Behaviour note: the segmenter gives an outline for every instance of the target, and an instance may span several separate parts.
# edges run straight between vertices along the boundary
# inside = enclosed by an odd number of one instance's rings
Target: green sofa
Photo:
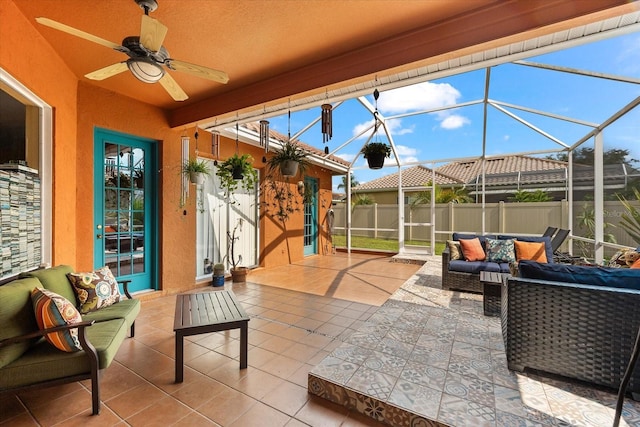
[[[84,315],[81,323],[40,330],[37,323],[31,299],[31,292],[36,286],[56,293],[73,302],[78,303],[73,288],[66,275],[74,270],[70,266],[62,265],[53,268],[43,269],[21,274],[18,278],[0,286],[0,370],[0,394],[90,379],[92,392],[92,410],[94,415],[100,412],[99,382],[100,372],[109,366],[127,335],[127,330],[134,336],[134,322],[140,311],[140,301],[132,298],[127,291],[127,283],[123,282],[126,298],[112,305]],[[83,350],[69,353],[59,350],[43,338],[47,333],[78,327],[78,337]]]

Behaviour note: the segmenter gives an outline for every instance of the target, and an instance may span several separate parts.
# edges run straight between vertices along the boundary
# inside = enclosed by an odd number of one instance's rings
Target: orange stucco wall
[[[53,249],[52,262],[56,264],[65,263],[76,264],[77,237],[74,219],[77,212],[75,186],[77,166],[76,155],[76,124],[77,102],[76,95],[77,79],[57,55],[52,48],[19,11],[12,1],[2,0],[0,4],[0,66],[54,109],[53,113],[54,125],[53,168],[55,172],[53,183],[53,213],[52,238],[55,243]]]
[[[159,194],[159,286],[165,294],[179,292],[195,287],[195,197],[188,198],[185,206],[180,205],[181,134],[193,135],[194,129],[169,129],[166,111],[96,87],[74,76],[47,42],[24,17],[10,0],[1,0],[0,5],[0,41],[0,66],[47,103],[54,108],[53,163],[53,264],[67,263],[81,270],[93,268],[93,201],[94,129],[101,128],[158,141],[159,169],[156,177]],[[266,267],[272,267],[303,259],[303,212],[295,212],[286,224],[286,230],[266,212],[261,211],[260,226],[260,265]],[[319,180],[319,216],[321,224],[321,234],[318,247],[321,254],[326,247],[326,229],[323,225],[327,209],[331,207],[331,173],[321,168],[313,168],[307,173]],[[254,158],[254,166],[264,172],[261,148],[240,144],[241,153],[249,152]],[[221,160],[235,153],[235,141],[224,138],[221,145]],[[196,145],[191,142],[192,157]]]

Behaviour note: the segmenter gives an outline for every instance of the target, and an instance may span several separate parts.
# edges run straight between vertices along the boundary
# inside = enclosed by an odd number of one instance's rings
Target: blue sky
[[[640,85],[576,75],[512,64],[505,64],[491,69],[490,99],[599,124],[640,94]],[[483,132],[483,105],[477,105],[392,120],[388,122],[400,159],[405,162],[446,159],[469,156],[477,156],[481,153]],[[483,99],[485,70],[479,70],[381,93],[377,105],[378,109],[385,117]],[[640,33],[633,33],[527,59],[528,61],[573,68],[594,72],[640,78]],[[557,148],[557,144],[490,106],[488,111],[487,154],[504,154]],[[334,150],[373,122],[373,116],[356,100],[348,100],[333,111],[333,137],[328,143],[330,150]],[[629,150],[632,158],[640,159],[640,107],[636,107],[632,112],[604,132],[605,149],[617,148]],[[592,128],[517,110],[506,108],[511,112],[570,146]],[[366,168],[366,162],[360,155],[353,175],[361,183],[398,171],[396,167],[386,167],[375,172]],[[292,136],[320,115],[320,107],[292,113],[290,125]],[[371,131],[334,154],[349,161],[353,160]],[[320,125],[316,124],[299,138],[304,142],[323,149]],[[287,115],[269,119],[271,128],[286,135],[288,130]],[[387,142],[386,136],[379,130],[378,139]],[[334,178],[334,191],[342,179]],[[369,103],[374,104],[373,95],[368,95]]]

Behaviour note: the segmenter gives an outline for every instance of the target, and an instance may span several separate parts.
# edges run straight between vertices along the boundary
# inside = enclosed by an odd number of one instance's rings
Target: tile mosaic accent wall
[[[26,270],[39,267],[41,263],[41,186],[37,171],[23,166],[13,165],[0,165],[0,278],[14,275]]]

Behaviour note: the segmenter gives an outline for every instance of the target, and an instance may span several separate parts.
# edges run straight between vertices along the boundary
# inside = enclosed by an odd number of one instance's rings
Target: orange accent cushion
[[[638,258],[631,266],[630,268],[635,269],[640,269],[640,258]]]
[[[485,260],[486,256],[483,248],[478,237],[473,239],[461,239],[459,240],[463,255],[466,261],[481,261]]]
[[[516,240],[514,243],[515,247],[517,261],[524,260],[531,260],[542,263],[548,263],[545,247],[545,242],[528,242],[520,241]]]
[[[38,326],[41,330],[57,326],[67,325],[82,322],[81,315],[72,303],[65,298],[53,292],[44,289],[34,288],[31,293],[31,297]],[[78,328],[50,333],[44,336],[49,342],[60,350],[67,352],[74,352],[82,349],[78,336]]]

